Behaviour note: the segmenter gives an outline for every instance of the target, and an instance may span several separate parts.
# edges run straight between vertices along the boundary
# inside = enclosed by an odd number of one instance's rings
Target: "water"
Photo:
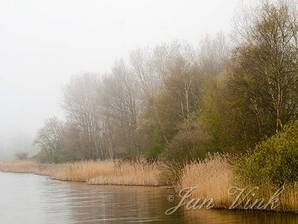
[[[282,214],[263,212],[247,212],[215,210],[209,211],[205,210],[193,211],[180,211],[170,216],[164,215],[164,211],[174,205],[167,201],[168,194],[171,194],[170,189],[134,187],[92,186],[81,183],[63,182],[51,180],[45,177],[28,174],[0,173],[0,224],[87,224],[102,223],[106,224],[145,223],[151,223],[172,224],[179,223],[188,224],[192,223],[199,224],[219,224],[223,223],[232,224],[240,223],[249,224],[255,224],[262,223],[275,224],[298,223],[298,217],[290,214]]]

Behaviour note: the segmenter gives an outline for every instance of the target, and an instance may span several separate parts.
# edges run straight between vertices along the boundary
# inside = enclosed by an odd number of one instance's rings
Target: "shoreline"
[[[53,180],[64,182],[82,183],[84,184],[97,186],[116,186],[121,187],[119,186],[130,187],[140,187],[157,188],[173,189],[175,188],[174,186],[166,185],[141,185],[123,184],[89,184],[88,182],[84,181],[79,181],[63,180],[57,179],[47,175],[43,174],[36,173],[32,172],[20,171],[4,171],[0,170],[0,174],[1,172],[4,173],[21,174],[28,174],[45,177],[49,177],[52,181]]]
[[[278,209],[245,209],[240,207],[229,209],[229,206],[233,200],[228,194],[227,189],[235,183],[231,183],[232,177],[232,170],[230,166],[225,166],[223,161],[215,163],[216,157],[213,160],[189,165],[186,166],[181,181],[176,185],[169,185],[161,184],[160,175],[161,174],[160,167],[155,164],[150,165],[127,163],[122,163],[119,167],[115,161],[81,162],[62,164],[42,164],[30,161],[22,161],[0,162],[0,172],[22,174],[30,174],[48,177],[53,180],[82,183],[90,185],[127,187],[161,188],[173,190],[176,197],[180,189],[191,186],[198,186],[197,191],[192,192],[192,195],[187,199],[214,198],[215,206],[211,209],[222,210],[257,212],[268,212],[281,213],[298,214],[296,198],[292,199],[293,189],[287,189],[282,197],[280,197],[280,205]],[[259,197],[268,198],[271,192],[260,191]],[[216,168],[215,164],[220,165],[220,169]],[[294,192],[295,197],[297,196],[296,188]],[[151,171],[154,175],[148,176]],[[212,165],[213,173],[209,166]]]
[[[6,162],[0,162],[0,172],[4,172],[24,174],[32,174],[42,176],[46,176],[54,180],[76,182],[81,182],[90,185],[103,185],[126,186],[160,187],[170,187],[170,185],[161,184],[159,179],[160,171],[157,164],[148,165],[139,163],[131,164],[133,163],[126,162],[120,165],[117,164],[117,161],[89,161],[60,164],[42,164],[32,161],[12,161]]]

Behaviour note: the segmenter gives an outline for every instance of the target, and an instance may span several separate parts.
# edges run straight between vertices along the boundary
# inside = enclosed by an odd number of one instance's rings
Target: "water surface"
[[[52,180],[46,177],[29,174],[0,173],[0,224],[84,224],[105,223],[109,224],[142,223],[150,223],[173,224],[177,223],[190,224],[219,224],[223,223],[232,224],[240,223],[249,224],[262,224],[266,223],[271,224],[298,224],[298,217],[290,214],[283,214],[264,212],[245,212],[216,210],[208,211],[204,210],[194,211],[180,211],[170,216],[165,216],[164,211],[174,205],[167,201],[168,195],[172,193],[170,189],[137,187],[95,186],[89,185],[82,183],[64,182]]]

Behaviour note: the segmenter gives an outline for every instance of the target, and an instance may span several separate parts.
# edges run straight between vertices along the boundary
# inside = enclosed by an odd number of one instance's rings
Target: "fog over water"
[[[214,35],[219,32],[229,33],[232,27],[235,14],[245,1],[239,0],[211,0],[207,1],[187,0],[182,1],[170,0],[159,1],[155,0],[146,1],[134,0],[121,1],[111,0],[66,0],[62,1],[54,0],[41,1],[37,0],[1,0],[0,5],[0,154],[0,159],[13,155],[16,150],[23,151],[32,151],[31,142],[38,128],[43,125],[44,120],[51,116],[64,117],[61,107],[62,93],[62,88],[72,75],[85,72],[100,73],[108,72],[115,59],[127,58],[129,51],[137,48],[141,48],[175,40],[184,40],[196,46],[206,34]]]

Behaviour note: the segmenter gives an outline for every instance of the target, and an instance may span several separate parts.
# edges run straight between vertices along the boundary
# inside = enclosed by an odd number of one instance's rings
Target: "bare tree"
[[[63,125],[57,118],[53,117],[48,119],[45,123],[44,127],[39,130],[36,138],[34,142],[34,144],[40,147],[41,151],[42,151],[46,154],[47,158],[47,162],[55,162],[55,155],[56,153],[61,151],[62,149],[63,129]]]
[[[104,126],[103,134],[107,139],[104,139],[108,145],[110,156],[114,156],[124,154],[131,156],[138,154],[139,149],[136,143],[135,135],[137,126],[138,112],[137,94],[136,83],[126,67],[123,61],[121,61],[115,65],[110,75],[103,80],[103,89],[101,113],[102,113]]]
[[[85,159],[95,159],[104,157],[104,153],[101,149],[100,142],[100,120],[97,106],[98,100],[98,96],[100,89],[100,81],[96,75],[89,74],[86,74],[73,78],[65,89],[64,96],[64,102],[63,106],[66,112],[68,121],[77,126],[78,130],[80,130],[79,136],[82,147],[85,149]]]
[[[18,160],[27,160],[28,158],[28,153],[26,152],[20,152],[16,153],[16,156]]]

